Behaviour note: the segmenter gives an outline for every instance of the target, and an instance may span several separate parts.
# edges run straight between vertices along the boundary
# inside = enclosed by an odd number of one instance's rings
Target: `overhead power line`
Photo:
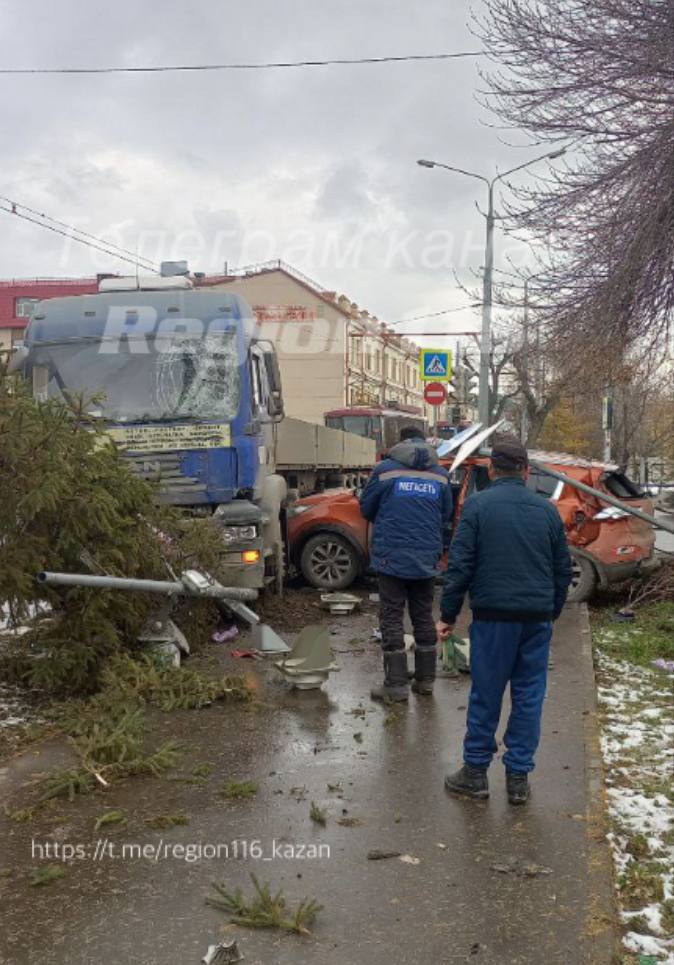
[[[129,256],[133,259],[134,264],[157,270],[156,266],[146,259],[139,257],[138,253],[101,238],[46,214],[0,194],[0,201],[6,202],[12,206],[11,213],[21,215],[17,209],[35,216],[37,224],[42,225],[43,221],[47,221],[54,225],[67,230],[70,234],[76,234],[95,243]]]
[[[124,261],[138,267],[154,272],[158,272],[158,267],[148,260],[138,256],[129,250],[56,219],[4,196],[0,195],[0,201],[4,201],[10,207],[0,204],[0,211],[7,213],[76,242],[102,252],[113,258]]]
[[[420,315],[405,319],[401,319],[386,323],[389,325],[395,325],[438,317],[448,314],[469,311],[481,307],[481,303],[472,303],[468,305],[460,307],[454,307],[428,314]]]
[[[390,63],[443,61],[484,56],[484,50],[440,53],[356,58],[340,58],[321,60],[289,61],[253,63],[229,63],[182,65],[82,67],[38,67],[16,68],[0,67],[0,75],[56,74],[86,75],[95,74],[117,74],[185,72],[234,71],[246,71],[316,67],[359,65],[370,65]]]

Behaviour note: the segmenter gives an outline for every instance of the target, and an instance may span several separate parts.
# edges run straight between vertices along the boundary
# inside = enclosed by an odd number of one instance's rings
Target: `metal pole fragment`
[[[193,589],[181,581],[165,581],[123,578],[85,574],[73,574],[49,572],[38,573],[37,580],[40,584],[88,587],[103,590],[114,590],[156,593],[170,596],[174,595],[213,598],[223,600],[244,601],[255,601],[259,595],[255,589],[235,587],[225,587],[214,581],[200,589]]]
[[[139,592],[150,592],[168,595],[185,595],[185,588],[181,582],[136,579],[84,574],[74,574],[51,572],[40,572],[37,577],[37,582],[50,585],[73,586],[84,586],[104,590],[121,590]]]

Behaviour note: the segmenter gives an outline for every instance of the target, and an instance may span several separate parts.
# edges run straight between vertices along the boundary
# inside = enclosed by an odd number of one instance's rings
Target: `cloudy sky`
[[[382,319],[394,320],[466,305],[469,300],[456,286],[453,269],[468,281],[482,263],[485,224],[474,204],[485,200],[481,183],[415,164],[423,156],[488,174],[536,155],[513,134],[520,147],[508,147],[474,99],[479,82],[477,60],[190,74],[0,77],[3,146],[0,194],[137,251],[151,259],[187,257],[194,270],[214,270],[282,257],[327,288],[341,290]],[[469,5],[465,0],[334,0],[330,3],[307,0],[247,0],[246,4],[222,0],[117,0],[113,5],[95,0],[3,0],[0,9],[4,67],[138,65],[268,61],[413,54],[477,49],[479,45],[468,29]],[[4,214],[0,223],[0,277],[81,275],[101,270],[124,270],[124,265]],[[477,326],[480,317],[469,310],[420,324],[444,333]],[[523,252],[502,236],[497,238],[499,264],[507,268],[505,248],[521,259]]]

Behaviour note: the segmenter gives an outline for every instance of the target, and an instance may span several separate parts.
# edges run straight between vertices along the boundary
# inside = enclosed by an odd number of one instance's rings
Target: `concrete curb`
[[[601,754],[597,699],[597,688],[592,651],[592,637],[587,604],[578,604],[581,627],[581,655],[584,672],[583,679],[585,770],[585,779],[587,792],[588,884],[592,899],[586,911],[584,934],[587,950],[586,965],[609,965],[617,959],[620,941],[612,859],[606,838],[608,828],[604,766]]]

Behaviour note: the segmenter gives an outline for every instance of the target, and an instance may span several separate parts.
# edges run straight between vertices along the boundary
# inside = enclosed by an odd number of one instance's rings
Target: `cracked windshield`
[[[88,411],[94,416],[117,422],[166,421],[176,419],[210,419],[231,420],[237,413],[240,388],[235,335],[218,333],[198,337],[178,337],[169,342],[148,340],[148,352],[130,351],[130,342],[121,342],[115,354],[102,353],[100,341],[46,346],[37,363],[49,367],[48,397],[61,397],[63,389],[97,399]]]

